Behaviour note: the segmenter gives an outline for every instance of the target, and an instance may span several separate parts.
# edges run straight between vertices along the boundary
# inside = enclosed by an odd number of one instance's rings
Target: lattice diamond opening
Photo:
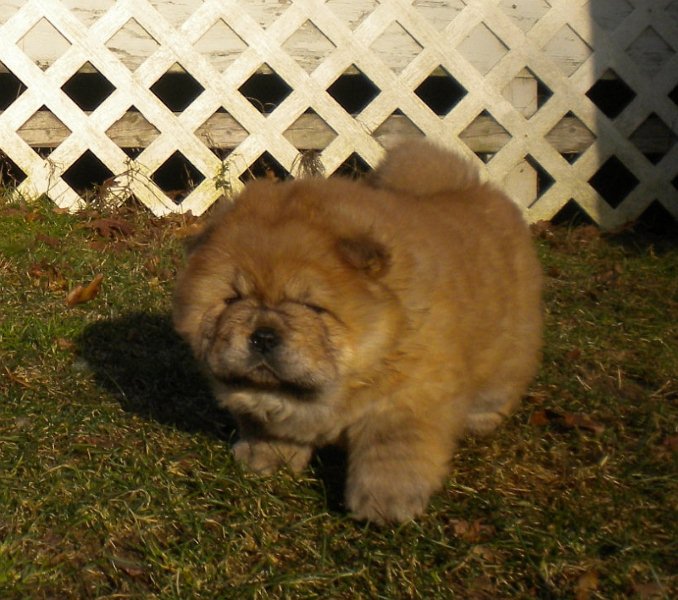
[[[613,70],[607,70],[602,76],[585,94],[608,118],[613,119],[619,115],[633,100],[637,95]]]
[[[260,178],[265,178],[271,180],[284,180],[289,178],[290,174],[270,153],[265,152],[260,155],[258,159],[253,162],[239,178],[244,183]]]
[[[481,23],[473,29],[457,47],[460,54],[482,74],[487,74],[495,65],[508,51],[507,46],[483,23]],[[478,52],[478,48],[483,48],[483,52]]]
[[[188,73],[177,63],[176,63],[149,88],[172,112],[182,112],[204,91],[204,87],[189,73]]]
[[[589,180],[590,184],[611,207],[615,208],[620,205],[627,196],[637,185],[639,181],[624,165],[616,156],[611,156]]]
[[[678,107],[678,85],[676,85],[669,94],[668,96]]]
[[[218,19],[198,41],[194,44],[194,48],[206,57],[216,69],[222,72],[230,66],[247,48],[247,44],[225,23],[223,19]]]
[[[380,92],[379,88],[366,76],[358,69],[354,66],[355,71],[348,72],[340,76],[327,90],[328,94],[348,113],[354,115],[359,113],[378,96]]]
[[[676,142],[676,136],[672,130],[664,123],[659,116],[653,113],[631,134],[629,138],[651,163],[656,164],[672,149]]]
[[[354,152],[334,171],[333,176],[338,176],[347,177],[353,179],[359,179],[369,172],[371,168],[369,164],[360,156]]]
[[[446,115],[467,94],[467,90],[446,71],[441,66],[422,82],[414,91],[417,96],[437,115]]]
[[[338,133],[311,109],[298,117],[283,134],[288,141],[299,150],[322,150],[338,137]]]
[[[301,27],[288,38],[282,46],[285,51],[296,60],[299,65],[309,74],[335,49],[335,45],[309,20],[306,20]]]
[[[420,54],[423,48],[399,23],[394,21],[371,45],[371,50],[381,58],[388,67],[396,73],[401,73],[410,63],[416,56]]]
[[[46,70],[54,61],[55,57],[60,57],[70,48],[71,44],[52,24],[48,19],[42,18],[17,42],[17,46],[23,50],[25,54],[43,70]],[[50,40],[49,45],[45,44],[45,38]]]
[[[24,122],[16,132],[41,158],[45,158],[69,136],[72,132],[44,105]],[[45,130],[49,130],[49,145],[45,145],[44,136]]]
[[[668,239],[678,239],[678,221],[658,200],[653,200],[638,218],[634,224],[635,228],[659,235]]]
[[[11,189],[19,185],[25,180],[27,176],[22,169],[3,152],[0,149],[0,184],[7,189]]]
[[[544,0],[501,0],[499,6],[514,22],[517,26],[525,32],[529,31],[539,19],[545,15],[550,8],[549,4]]]
[[[123,62],[124,62],[131,71],[135,71],[140,65],[158,49],[159,43],[133,18],[127,21],[106,43],[106,47]]]
[[[179,151],[175,151],[150,177],[165,193],[175,204],[179,205],[206,177]]]
[[[488,163],[492,159],[496,152],[500,151],[510,140],[511,136],[505,128],[501,126],[491,114],[485,110],[480,113],[459,135],[460,140],[464,142],[484,163]]]
[[[674,51],[669,45],[657,32],[653,27],[649,26],[626,48],[629,57],[645,72],[654,75],[660,71],[668,60],[674,55]]]
[[[61,88],[67,96],[69,96],[81,110],[88,111],[93,111],[109,97],[116,88],[97,69],[88,62],[64,83]]]
[[[502,91],[502,95],[526,118],[531,118],[548,100],[552,95],[551,91],[530,69],[524,68]]]
[[[235,118],[221,107],[196,130],[196,134],[203,142],[220,160],[224,160],[230,153],[231,150],[247,139],[249,134]]]
[[[160,135],[160,131],[151,123],[146,119],[142,113],[137,110],[135,106],[131,106],[122,116],[106,130],[106,135],[115,143],[131,158],[135,158]]]
[[[466,5],[462,0],[447,0],[444,2],[437,2],[429,0],[415,0],[412,5],[440,32],[444,31],[447,27],[459,14],[464,9]]]
[[[352,0],[350,3],[345,0],[327,0],[326,4],[338,18],[344,22],[350,29],[355,29],[373,12],[378,5],[377,0]]]
[[[536,175],[536,196],[535,200],[537,200],[553,185],[555,181],[552,177],[533,156],[528,154],[524,158],[524,162],[533,170]]]
[[[412,137],[410,138],[422,137],[426,134],[407,117],[400,111],[394,111],[384,122],[375,129],[373,135],[379,142],[383,146],[387,147],[392,140],[394,141],[399,138],[403,138]]]
[[[292,169],[295,173],[295,178],[312,178],[325,176],[325,168],[321,158],[321,153],[317,150],[312,149],[308,150],[303,150],[292,165]]]
[[[293,90],[282,77],[275,72],[270,70],[267,64],[259,71],[267,71],[266,73],[262,72],[255,73],[246,80],[239,88],[239,92],[260,112],[266,114],[273,112],[289,95]]]
[[[13,102],[19,98],[23,92],[27,89],[21,80],[12,73],[7,71],[5,65],[0,62],[0,111],[7,109]]]
[[[544,137],[568,162],[572,163],[596,141],[596,136],[574,113],[568,112]]]
[[[594,222],[586,211],[574,200],[571,199],[552,217],[551,222],[556,225],[564,225],[566,224],[571,226],[588,225],[594,224]]]
[[[292,3],[292,0],[278,0],[274,2],[263,0],[238,0],[238,3],[244,11],[250,15],[263,29],[266,29],[280,17],[289,7]]]
[[[101,189],[104,183],[112,179],[114,174],[98,157],[89,150],[86,150],[61,176],[63,180],[67,183],[85,200],[90,202],[100,198]]]
[[[549,56],[566,76],[571,76],[592,53],[591,47],[568,25],[564,25],[543,48],[544,53]]]
[[[588,4],[589,9],[594,21],[602,28],[609,31],[613,31],[633,12],[634,8],[627,0],[616,0],[613,2],[601,2],[598,0],[590,0]]]
[[[674,25],[678,25],[678,0],[675,0],[665,7],[665,12],[670,18],[673,21]]]

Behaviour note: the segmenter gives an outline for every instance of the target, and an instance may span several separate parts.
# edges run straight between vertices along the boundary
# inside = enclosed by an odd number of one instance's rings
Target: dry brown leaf
[[[76,345],[74,341],[66,338],[61,337],[56,339],[56,345],[60,350],[67,351],[71,351],[75,349]]]
[[[566,359],[573,362],[577,360],[581,357],[582,351],[578,348],[573,348],[573,349],[567,352],[566,355]]]
[[[491,525],[484,524],[480,518],[473,521],[459,520],[453,520],[451,523],[454,534],[458,537],[469,543],[476,543],[489,538],[495,533],[495,528]]]
[[[110,239],[122,237],[128,237],[134,233],[134,226],[130,223],[121,219],[106,218],[96,219],[83,226],[94,230],[102,237],[108,238]]]
[[[535,426],[541,426],[554,425],[566,429],[581,429],[593,432],[597,435],[602,433],[605,429],[604,425],[593,420],[586,415],[579,413],[572,413],[562,412],[550,409],[545,409],[532,412],[529,420],[529,424]]]
[[[578,413],[563,413],[563,424],[568,428],[575,428],[582,429],[593,432],[597,435],[601,434],[605,429],[604,425],[594,421],[586,415]]]
[[[130,577],[135,578],[143,577],[147,572],[147,567],[142,563],[134,559],[118,555],[111,556],[111,560],[115,567]]]
[[[554,231],[553,233],[554,226],[550,221],[542,220],[534,223],[530,225],[531,233],[532,231],[533,236],[539,239],[546,239],[554,236]]]
[[[203,231],[205,227],[204,223],[195,222],[182,226],[178,228],[173,231],[175,238],[180,239],[185,239],[185,238],[198,236]]]
[[[667,591],[663,585],[657,582],[651,582],[649,583],[639,583],[633,585],[634,591],[641,600],[651,600],[663,597],[666,592]]]
[[[79,285],[69,292],[66,298],[66,303],[68,307],[71,307],[88,302],[97,296],[101,288],[104,275],[98,273],[90,283],[85,286]]]
[[[55,237],[40,233],[37,233],[35,240],[51,248],[55,249],[61,247],[61,240]]]
[[[587,600],[591,597],[591,593],[598,589],[599,581],[597,571],[590,569],[582,574],[578,579],[575,590],[575,596],[576,600]]]
[[[529,420],[529,424],[535,426],[540,427],[548,425],[551,421],[547,410],[537,410],[532,413]]]

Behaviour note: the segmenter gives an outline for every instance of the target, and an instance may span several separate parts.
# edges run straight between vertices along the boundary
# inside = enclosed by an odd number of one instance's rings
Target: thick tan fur
[[[541,341],[541,274],[529,232],[517,207],[497,188],[479,183],[476,171],[458,156],[426,142],[409,142],[393,149],[367,183],[338,179],[276,183],[264,181],[250,183],[231,209],[217,215],[195,247],[176,285],[174,323],[209,371],[218,401],[240,420],[240,438],[234,448],[235,456],[256,471],[267,473],[285,464],[297,472],[305,467],[315,447],[344,442],[349,452],[346,504],[356,517],[378,522],[403,521],[420,515],[447,475],[455,443],[464,432],[487,433],[515,408],[538,367]]]

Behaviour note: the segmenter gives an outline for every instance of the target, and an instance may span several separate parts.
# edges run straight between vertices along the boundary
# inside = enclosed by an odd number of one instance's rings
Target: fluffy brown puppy
[[[528,230],[517,207],[498,189],[479,182],[475,169],[455,155],[423,141],[395,147],[367,183],[341,179],[250,183],[232,206],[216,215],[194,248],[175,288],[174,323],[210,375],[217,399],[239,420],[240,438],[234,447],[235,457],[257,472],[268,473],[284,465],[297,472],[306,466],[315,447],[341,442],[348,449],[347,506],[357,518],[378,522],[404,521],[423,513],[431,494],[443,484],[456,441],[465,432],[485,433],[493,429],[515,407],[537,369],[541,342],[540,269]]]

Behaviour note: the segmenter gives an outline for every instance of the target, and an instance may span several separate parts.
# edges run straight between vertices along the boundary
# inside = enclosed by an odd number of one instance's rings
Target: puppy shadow
[[[225,440],[231,440],[235,431],[235,423],[228,413],[217,407],[206,381],[187,346],[173,330],[169,315],[133,313],[117,319],[97,321],[88,326],[77,341],[77,352],[86,362],[93,373],[97,385],[116,398],[124,410],[142,417],[189,432],[200,432]]]
[[[348,464],[346,451],[342,448],[337,446],[327,446],[317,450],[311,462],[311,468],[320,483],[321,488],[324,495],[327,508],[331,513],[340,514],[345,514],[347,510],[344,499],[344,491],[346,483],[347,469]]]
[[[77,352],[92,371],[96,384],[117,400],[125,411],[159,423],[191,433],[203,433],[230,444],[237,438],[236,422],[228,412],[217,407],[208,383],[184,341],[174,331],[169,316],[138,312],[115,319],[98,321],[87,326],[77,342]],[[328,508],[331,512],[344,513],[343,492],[346,475],[346,454],[341,448],[327,447],[317,451],[311,463],[311,469],[318,480]]]

